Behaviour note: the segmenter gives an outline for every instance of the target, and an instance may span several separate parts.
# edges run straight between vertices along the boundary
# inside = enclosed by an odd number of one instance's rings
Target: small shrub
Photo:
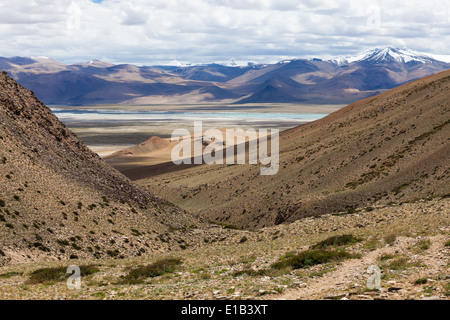
[[[68,267],[57,267],[55,268],[49,268],[39,269],[35,271],[30,274],[29,279],[26,283],[29,284],[34,284],[51,283],[63,281],[67,279],[71,275],[66,273]],[[85,266],[80,266],[81,276],[87,276],[96,273],[100,271],[97,266],[90,265]]]
[[[361,241],[360,239],[356,238],[352,235],[340,235],[342,236],[337,236],[331,237],[323,241],[322,241],[311,247],[311,249],[325,249],[325,248],[333,246],[334,247],[343,246],[347,245],[354,244]]]
[[[135,229],[131,229],[132,234],[135,236],[141,236],[142,234],[142,233]]]
[[[103,292],[98,292],[94,293],[91,295],[92,297],[102,299],[106,297],[106,294]]]
[[[395,258],[395,256],[391,254],[385,254],[381,256],[379,260],[382,261],[387,261]]]
[[[422,240],[418,243],[418,247],[422,250],[428,250],[431,246],[431,241],[427,239],[428,240]]]
[[[114,258],[120,255],[120,251],[116,249],[117,250],[108,250],[107,253],[110,257]]]
[[[0,207],[5,207],[6,205],[5,201],[0,199]]]
[[[286,257],[281,258],[279,262],[272,264],[271,268],[280,270],[286,268],[297,269],[308,268],[316,265],[323,264],[334,261],[341,261],[346,259],[354,257],[349,253],[344,250],[331,250],[315,249],[313,250],[308,250],[292,256]]]
[[[435,288],[430,286],[426,286],[423,290],[423,293],[427,294],[428,296],[432,295],[435,290]]]
[[[428,280],[424,278],[420,278],[422,279],[418,279],[413,283],[416,285],[422,285],[427,284]]]
[[[390,234],[384,237],[384,241],[388,244],[391,245],[396,241],[397,237],[395,234]]]
[[[244,243],[248,241],[248,238],[245,236],[243,236],[239,242],[239,243],[243,244],[241,243]]]
[[[76,244],[75,243],[71,243],[73,244],[71,245],[73,249],[77,250],[81,250],[82,248]]]
[[[13,196],[14,200],[19,201],[20,201],[20,197],[16,195]]]
[[[157,277],[166,274],[174,272],[178,266],[182,264],[182,261],[179,259],[163,259],[165,260],[160,260],[152,264],[145,266],[141,266],[137,268],[131,270],[126,276],[122,276],[120,283],[125,284],[136,284],[143,283],[145,279]]]
[[[221,223],[217,223],[217,225],[218,225],[225,229],[236,230],[242,230],[242,229],[236,226],[231,224]]]
[[[450,247],[450,240],[445,243],[445,247]]]
[[[38,242],[34,242],[33,245],[36,248],[44,252],[50,252],[50,249],[42,244],[43,243]]]
[[[446,283],[448,284],[444,285],[444,294],[446,297],[450,297],[450,283]]]
[[[61,240],[60,239],[56,240],[57,243],[62,246],[68,246],[70,243],[66,240]]]
[[[388,268],[391,270],[402,270],[406,269],[409,265],[409,259],[407,258],[402,257],[394,260],[392,262],[388,264]]]

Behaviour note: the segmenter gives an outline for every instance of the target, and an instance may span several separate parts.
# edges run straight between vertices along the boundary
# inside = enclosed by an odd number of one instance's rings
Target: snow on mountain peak
[[[166,65],[164,66],[177,67],[188,67],[192,65],[189,63],[184,63],[179,61],[175,59],[175,60],[169,62],[163,65]]]
[[[228,67],[245,67],[249,65],[249,62],[246,62],[240,61],[235,58],[232,58],[226,61],[222,61],[216,62],[214,63],[216,64]]]
[[[437,55],[430,55],[405,48],[401,49],[397,48],[394,48],[390,46],[387,46],[381,49],[374,49],[361,54],[356,56],[338,57],[331,60],[330,61],[340,66],[347,65],[353,62],[365,61],[375,63],[379,63],[388,62],[394,60],[400,63],[419,62],[424,64],[431,63],[435,60],[446,62],[450,61],[450,57],[446,56],[440,56],[441,60]]]

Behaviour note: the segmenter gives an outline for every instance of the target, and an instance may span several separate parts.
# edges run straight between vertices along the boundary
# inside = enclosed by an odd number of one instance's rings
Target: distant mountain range
[[[441,56],[421,53],[407,49],[396,49],[389,46],[381,49],[374,49],[357,56],[340,57],[326,61],[319,59],[295,59],[267,65],[249,64],[245,65],[232,59],[227,62],[204,65],[183,65],[177,62],[170,66],[137,66],[125,64],[117,65],[96,60],[85,63],[67,65],[45,57],[24,57],[0,58],[0,70],[6,71],[15,79],[34,92],[39,99],[48,104],[59,105],[116,104],[165,104],[220,103],[351,103],[375,95],[403,84],[450,68],[450,56]]]

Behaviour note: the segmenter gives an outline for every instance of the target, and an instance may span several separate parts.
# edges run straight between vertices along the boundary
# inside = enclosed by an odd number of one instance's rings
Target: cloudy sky
[[[438,54],[450,54],[450,0],[378,0],[334,0],[319,1],[307,0],[65,0],[0,0],[0,56],[46,56],[68,63],[79,62],[96,59],[119,63],[130,63],[150,65],[169,63],[174,60],[193,63],[203,63],[228,60],[234,58],[241,61],[272,62],[294,57],[304,58],[319,57],[323,58],[360,53],[365,50],[387,45]]]

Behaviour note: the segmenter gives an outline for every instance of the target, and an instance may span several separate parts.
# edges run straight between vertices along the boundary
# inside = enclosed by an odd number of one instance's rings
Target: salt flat
[[[201,120],[205,129],[216,128],[233,128],[278,129],[282,131],[291,128],[319,119],[343,107],[343,105],[277,104],[218,105],[214,104],[208,105],[144,105],[140,106],[118,105],[85,106],[79,107],[67,107],[53,106],[52,111],[94,151],[103,157],[125,148],[140,144],[153,136],[165,138],[170,137],[173,131],[178,128],[192,129],[194,121]]]

